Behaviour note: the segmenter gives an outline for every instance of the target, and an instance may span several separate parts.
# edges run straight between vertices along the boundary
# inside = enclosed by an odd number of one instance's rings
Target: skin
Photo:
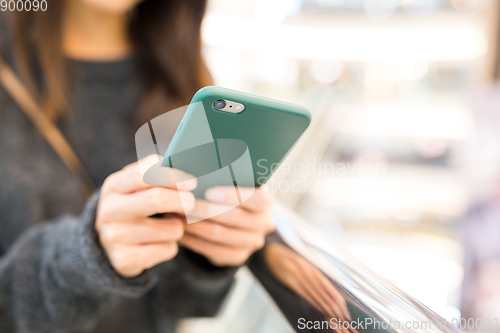
[[[206,220],[187,225],[185,218],[186,214],[202,214],[208,210],[217,210],[223,206],[233,204],[230,193],[234,188],[214,188],[207,191],[205,200],[196,200],[190,191],[196,187],[196,179],[178,170],[171,170],[176,179],[191,179],[178,188],[175,183],[170,186],[152,186],[143,182],[137,161],[109,176],[102,185],[95,226],[100,241],[114,269],[123,277],[135,277],[145,270],[175,257],[180,244],[204,256],[216,266],[237,266],[245,263],[252,253],[263,247],[265,235],[273,231],[274,226],[268,210],[273,198],[270,192],[259,189],[243,204],[227,212]],[[133,51],[133,47],[126,34],[129,14],[141,0],[65,0],[64,18],[63,49],[67,57],[78,59],[99,61],[114,60],[128,56]],[[162,218],[151,218],[150,216],[159,213],[171,213]]]
[[[65,0],[64,5],[63,28],[63,50],[66,56],[76,59],[100,61],[114,60],[126,57],[133,51],[133,47],[127,35],[128,13],[141,1],[135,0]]]

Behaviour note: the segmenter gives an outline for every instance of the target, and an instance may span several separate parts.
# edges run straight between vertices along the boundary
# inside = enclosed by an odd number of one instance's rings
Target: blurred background
[[[500,120],[500,88],[494,84],[500,73],[498,47],[500,24],[500,1],[491,0],[211,0],[203,26],[204,53],[217,85],[304,105],[314,114],[311,127],[269,185],[281,200],[346,247],[366,265],[447,319],[463,317],[500,318]]]

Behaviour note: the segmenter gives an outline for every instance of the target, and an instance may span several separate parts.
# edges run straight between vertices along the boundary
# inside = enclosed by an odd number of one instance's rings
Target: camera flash
[[[238,111],[238,112],[243,110],[243,106],[239,105],[236,106],[236,111]]]

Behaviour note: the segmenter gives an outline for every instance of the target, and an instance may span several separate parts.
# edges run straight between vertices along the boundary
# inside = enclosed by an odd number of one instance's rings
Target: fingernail
[[[210,189],[206,191],[205,196],[206,199],[215,202],[224,202],[226,198],[226,192],[221,190],[215,189]]]
[[[177,187],[180,190],[193,190],[196,188],[197,184],[197,180],[193,175],[189,174],[184,174],[184,173],[180,175],[175,179]]]
[[[186,173],[183,172],[176,176],[176,181],[181,182],[183,182],[195,179],[195,177],[193,175]]]

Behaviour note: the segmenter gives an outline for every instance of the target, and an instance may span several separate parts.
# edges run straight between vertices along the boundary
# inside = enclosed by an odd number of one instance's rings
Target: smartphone
[[[258,187],[265,184],[308,127],[311,120],[310,112],[305,107],[215,86],[208,86],[201,89],[195,94],[166,151],[162,165],[182,170],[198,178],[198,187],[193,193],[200,199],[208,187],[219,186],[253,186]]]

